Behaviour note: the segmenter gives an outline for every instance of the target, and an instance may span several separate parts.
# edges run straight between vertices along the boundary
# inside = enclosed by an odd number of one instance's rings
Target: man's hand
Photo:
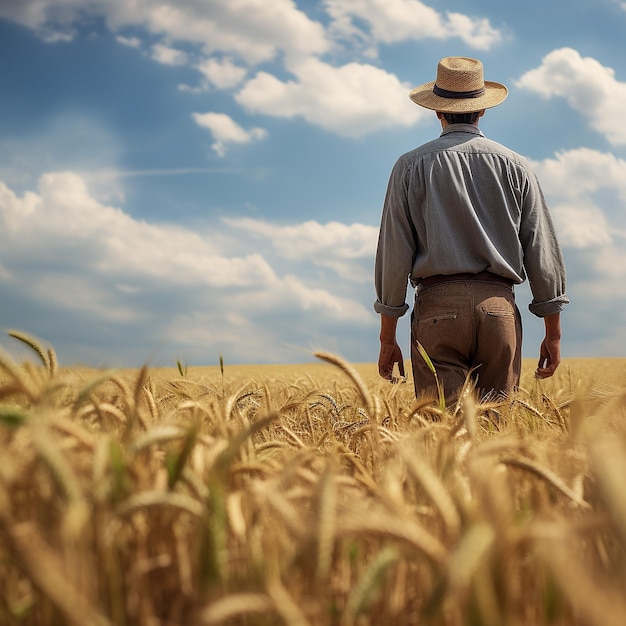
[[[560,314],[558,313],[544,317],[545,329],[545,337],[540,347],[540,356],[535,374],[535,378],[542,379],[547,378],[552,376],[556,370],[561,360],[560,353],[561,325],[560,327]]]
[[[399,382],[394,379],[393,372],[395,363],[398,363],[399,372],[401,377],[405,378],[404,364],[402,352],[396,340],[396,330],[398,318],[393,316],[381,315],[380,348],[378,363],[378,369],[380,376],[393,382]]]
[[[560,339],[551,339],[545,338],[540,347],[540,356],[535,374],[535,378],[542,379],[547,378],[552,376],[556,370],[560,362]]]
[[[381,342],[378,364],[378,370],[381,377],[394,382],[393,369],[395,364],[398,363],[399,372],[401,377],[405,377],[404,365],[402,352],[397,342],[392,343],[385,343]]]

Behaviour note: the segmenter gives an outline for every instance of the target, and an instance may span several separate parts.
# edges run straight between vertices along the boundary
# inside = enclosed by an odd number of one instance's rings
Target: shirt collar
[[[463,132],[483,137],[485,136],[480,129],[476,126],[472,124],[449,124],[442,132],[440,136],[444,136],[450,133],[455,132]]]

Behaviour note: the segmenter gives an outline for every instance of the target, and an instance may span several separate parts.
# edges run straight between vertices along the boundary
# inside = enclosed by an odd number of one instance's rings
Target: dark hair
[[[475,112],[463,113],[443,113],[444,117],[449,124],[474,124],[479,117],[480,110]]]

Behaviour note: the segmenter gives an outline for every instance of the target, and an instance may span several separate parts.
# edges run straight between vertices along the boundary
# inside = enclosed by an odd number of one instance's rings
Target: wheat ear
[[[315,352],[314,356],[319,359],[334,365],[343,371],[352,381],[355,385],[365,405],[370,419],[375,419],[376,415],[376,406],[373,398],[364,382],[354,368],[343,359],[333,354],[325,352]]]

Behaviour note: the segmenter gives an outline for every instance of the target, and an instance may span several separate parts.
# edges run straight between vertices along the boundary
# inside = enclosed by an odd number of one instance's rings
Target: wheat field
[[[526,361],[520,391],[505,401],[478,403],[469,387],[457,403],[415,402],[411,382],[393,385],[378,378],[373,364],[350,364],[333,354],[319,354],[301,366],[221,366],[110,371],[58,367],[54,350],[26,334],[12,334],[34,357],[19,364],[10,354],[0,351],[0,625],[186,626],[197,625],[379,626],[384,625],[500,626],[557,625],[623,626],[626,622],[626,377],[626,359],[565,359],[553,380],[535,381],[532,363]]]

